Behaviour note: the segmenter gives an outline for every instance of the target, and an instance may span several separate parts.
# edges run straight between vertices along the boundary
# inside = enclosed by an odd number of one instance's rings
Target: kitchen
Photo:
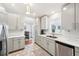
[[[79,16],[78,18],[79,10],[78,12],[79,8],[79,3],[33,3],[31,4],[27,3],[29,4],[23,3],[0,3],[0,25],[1,23],[0,28],[0,55],[3,56],[79,56],[79,35],[78,37],[79,33]],[[23,53],[25,54],[22,54]]]

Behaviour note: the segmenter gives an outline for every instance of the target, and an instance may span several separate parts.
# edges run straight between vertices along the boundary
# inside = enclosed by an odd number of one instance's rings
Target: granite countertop
[[[57,35],[55,35],[59,38],[52,38],[48,37],[45,35],[39,35],[45,37],[49,39],[61,42],[67,44],[77,47],[79,47],[79,38],[78,34],[69,33],[71,34],[66,33],[65,34]]]

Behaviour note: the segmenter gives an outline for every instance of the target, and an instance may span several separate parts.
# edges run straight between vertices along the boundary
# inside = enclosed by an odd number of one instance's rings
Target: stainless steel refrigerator
[[[8,54],[8,50],[7,47],[8,49],[7,42],[7,34],[8,30],[7,25],[3,25],[5,24],[1,25],[0,26],[0,56],[7,56]]]

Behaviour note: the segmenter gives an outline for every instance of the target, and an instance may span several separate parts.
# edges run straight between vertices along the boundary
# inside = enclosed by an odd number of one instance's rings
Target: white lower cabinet
[[[79,47],[75,47],[75,56],[79,56]]]
[[[48,52],[53,55],[55,55],[55,41],[54,40],[50,40],[49,38],[48,43]]]
[[[19,41],[17,37],[15,40],[14,38],[14,49],[12,50],[18,50],[19,48]]]
[[[13,51],[14,47],[13,45],[14,45],[13,41],[14,43],[14,39],[13,38],[9,38],[11,39],[8,39],[8,52],[9,52]]]
[[[40,44],[43,48],[43,37],[40,36],[39,39],[39,46]]]
[[[25,42],[24,37],[12,37],[14,38],[9,38],[8,41],[8,53],[13,51],[18,50],[24,48],[25,44]]]
[[[35,37],[35,41],[37,44],[39,39],[38,36]]]
[[[43,37],[42,42],[42,47],[46,50],[48,50],[48,44],[47,46],[48,41],[47,43],[47,38]]]
[[[51,55],[55,55],[55,41],[53,39],[50,39],[46,37],[43,37],[43,36],[38,36],[38,39],[36,40],[36,43],[39,44],[43,48],[48,51]],[[38,41],[37,40],[38,40]]]
[[[39,35],[37,39],[38,41],[37,42],[40,46],[41,44],[41,37]]]
[[[19,40],[19,49],[22,48],[24,48],[25,44],[24,36],[23,38],[22,36]]]

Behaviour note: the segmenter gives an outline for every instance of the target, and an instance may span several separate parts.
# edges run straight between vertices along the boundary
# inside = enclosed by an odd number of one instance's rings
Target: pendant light
[[[26,14],[31,14],[31,8],[30,4],[26,4]]]

